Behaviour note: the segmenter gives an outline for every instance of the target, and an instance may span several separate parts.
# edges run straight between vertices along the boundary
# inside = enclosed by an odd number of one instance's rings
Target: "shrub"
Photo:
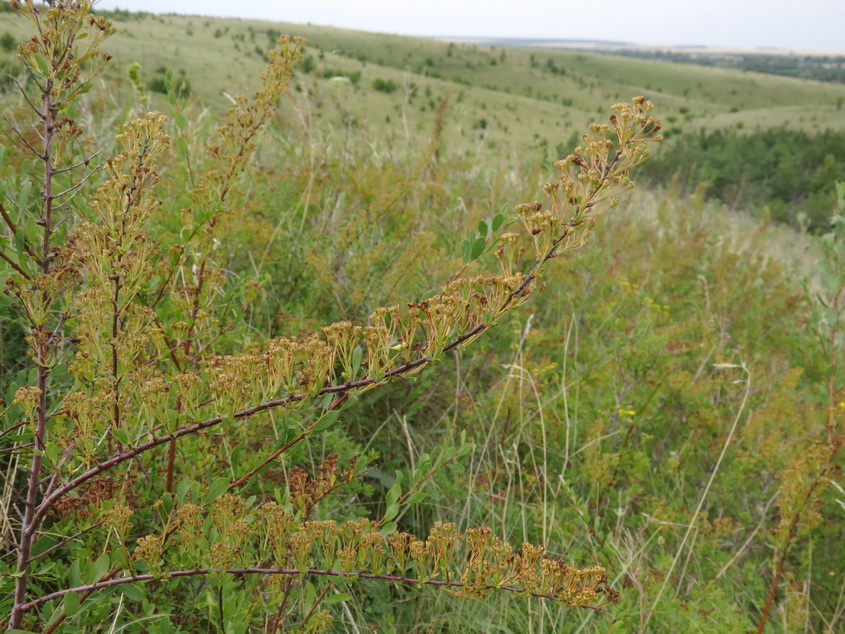
[[[0,36],[0,48],[7,52],[11,52],[15,47],[16,42],[12,34],[8,32],[4,32],[2,36]]]
[[[327,456],[312,478],[301,466],[286,473],[284,487],[265,488],[254,476],[298,450],[302,442],[337,428],[341,412],[365,393],[416,374],[490,331],[506,314],[539,294],[549,261],[585,244],[598,215],[616,204],[616,196],[632,187],[628,171],[646,159],[658,128],[643,97],[613,107],[612,126],[595,124],[585,145],[558,164],[559,177],[546,186],[547,202],[518,205],[515,216],[525,231],[506,231],[503,213],[484,221],[462,246],[464,267],[438,290],[413,303],[376,309],[362,327],[343,320],[308,335],[255,340],[244,320],[260,289],[259,280],[243,280],[228,269],[221,243],[240,226],[239,205],[249,203],[238,189],[261,134],[302,53],[303,41],[281,37],[254,98],[239,97],[210,142],[194,138],[176,92],[168,92],[174,119],[153,112],[127,123],[94,191],[88,189],[89,144],[71,143],[81,132],[68,117],[111,58],[98,47],[113,30],[107,19],[90,14],[91,1],[58,1],[49,9],[22,2],[18,11],[45,35],[26,44],[21,57],[41,90],[32,112],[42,135],[36,148],[17,130],[32,161],[12,160],[2,184],[9,198],[0,200],[4,289],[25,330],[31,367],[15,377],[2,439],[17,457],[4,472],[4,490],[15,490],[21,512],[5,550],[1,602],[12,629],[103,628],[121,621],[150,630],[239,631],[261,627],[325,630],[333,618],[324,608],[347,600],[347,594],[328,594],[336,579],[366,578],[395,584],[441,586],[460,596],[481,598],[493,590],[554,600],[563,606],[594,607],[616,599],[602,567],[575,568],[545,556],[543,548],[526,543],[516,550],[486,528],[457,529],[455,524],[436,522],[423,540],[397,529],[401,513],[419,500],[418,486],[472,449],[471,443],[447,448],[436,458],[421,456],[408,482],[392,482],[379,520],[356,511],[346,520],[312,521],[312,512],[338,487],[354,488],[366,472]],[[487,252],[496,258],[498,274],[464,276],[467,267]],[[86,43],[76,55],[68,54],[78,41]],[[170,152],[170,129],[178,151]]]
[[[373,82],[373,88],[377,91],[389,94],[394,92],[398,89],[398,85],[395,81],[391,80],[384,80],[377,77]]]

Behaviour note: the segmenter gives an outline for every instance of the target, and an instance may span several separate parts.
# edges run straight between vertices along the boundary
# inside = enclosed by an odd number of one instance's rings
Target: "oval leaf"
[[[206,498],[206,504],[209,504],[221,495],[227,491],[229,483],[228,479],[224,478],[216,478],[209,488]]]
[[[486,242],[484,238],[477,238],[472,244],[470,260],[475,260],[482,255],[486,246]]]

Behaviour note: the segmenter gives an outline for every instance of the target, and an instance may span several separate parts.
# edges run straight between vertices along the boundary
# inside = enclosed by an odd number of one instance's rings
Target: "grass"
[[[807,451],[821,442],[829,403],[818,395],[829,368],[815,347],[812,301],[822,284],[816,243],[806,235],[735,213],[665,185],[635,195],[599,222],[588,247],[553,263],[540,301],[510,316],[474,346],[411,381],[385,385],[345,410],[341,426],[285,455],[250,491],[262,500],[285,489],[285,471],[297,465],[312,473],[329,452],[378,468],[320,502],[312,518],[380,517],[392,477],[467,436],[475,450],[425,482],[425,499],[402,511],[399,528],[421,534],[442,517],[466,526],[485,525],[510,542],[535,541],[575,565],[602,564],[623,597],[609,614],[561,610],[550,604],[495,595],[473,603],[448,594],[366,583],[337,587],[353,596],[328,607],[339,629],[397,631],[626,632],[742,632],[755,628],[768,592],[777,527],[789,510],[778,495],[785,484],[814,477],[794,470]],[[483,217],[541,195],[539,186],[574,132],[610,103],[643,92],[656,99],[662,117],[686,134],[698,127],[843,126],[833,104],[845,87],[741,72],[564,51],[504,50],[310,26],[178,16],[145,17],[118,22],[121,32],[106,45],[117,61],[104,95],[95,89],[81,113],[98,139],[112,136],[111,116],[150,107],[169,109],[159,94],[140,104],[123,71],[136,60],[148,84],[164,66],[192,82],[189,130],[197,130],[197,148],[208,122],[228,104],[227,96],[254,88],[269,30],[304,34],[315,69],[297,76],[298,89],[286,96],[220,241],[221,270],[261,281],[243,311],[246,327],[225,344],[240,349],[268,337],[305,335],[332,321],[349,318],[363,323],[376,306],[416,299],[460,269],[460,241]],[[833,632],[842,629],[843,511],[830,499],[819,525],[796,546],[778,595],[771,631]],[[218,622],[204,618],[211,591],[201,582],[149,590],[144,602],[126,599],[108,617],[131,632],[156,627],[187,615],[212,630]],[[179,455],[184,478],[208,479],[194,461],[229,465],[266,446],[271,425],[242,428],[229,446],[213,436],[198,454]],[[166,158],[158,194],[174,217],[186,202],[181,157],[175,148]],[[437,104],[452,91],[439,156],[430,145]],[[97,559],[72,541],[56,555],[62,564]],[[317,76],[328,69],[361,76],[355,85]],[[156,531],[150,509],[138,509],[137,531]],[[25,353],[4,366],[4,387],[13,380]],[[259,602],[264,596],[239,579],[238,596]],[[2,13],[0,29],[22,36],[21,27]],[[377,78],[401,87],[389,95],[372,88]],[[168,238],[173,219],[164,213],[156,237]],[[4,330],[3,343],[19,343],[20,333]],[[284,422],[298,425],[314,414],[309,410]],[[469,273],[496,266],[490,257]]]

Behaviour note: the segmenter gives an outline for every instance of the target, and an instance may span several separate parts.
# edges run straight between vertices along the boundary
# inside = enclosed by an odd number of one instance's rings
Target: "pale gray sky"
[[[581,39],[595,39],[669,45],[705,45],[749,48],[766,47],[845,53],[845,0],[647,0],[428,0],[424,2],[396,0],[170,0],[101,0],[99,7],[109,8],[251,18],[335,26],[361,30],[411,35]]]

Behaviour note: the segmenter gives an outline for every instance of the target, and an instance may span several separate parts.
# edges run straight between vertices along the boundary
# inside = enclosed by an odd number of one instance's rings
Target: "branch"
[[[28,563],[31,563],[43,557],[89,531],[102,525],[102,520],[70,536],[65,538],[37,555],[29,557]]]
[[[0,257],[4,260],[15,270],[24,277],[28,281],[31,279],[29,274],[23,269],[1,250],[0,251]]]
[[[309,433],[320,421],[322,417],[318,417],[317,419],[295,438],[286,443],[267,458],[259,465],[248,473],[234,481],[229,485],[228,490],[229,491],[244,483],[283,453],[307,437]],[[347,392],[334,401],[327,411],[337,410],[349,397]]]
[[[30,107],[33,112],[43,120],[45,117],[41,112],[31,101],[28,96],[26,91],[17,80],[16,78],[11,79],[16,85],[19,91],[26,101]]]
[[[34,155],[42,161],[47,161],[47,156],[39,152],[35,149],[21,133],[13,123],[4,115],[3,117],[6,122],[19,138]]]
[[[264,411],[302,401],[311,396],[307,394],[292,393],[281,398],[269,400],[249,408],[237,411],[230,417],[218,416],[181,428],[137,446],[97,465],[56,489],[53,493],[43,499],[35,513],[35,521],[31,527],[33,531],[39,520],[47,513],[54,503],[64,495],[97,475],[160,445],[173,441],[184,436],[191,435],[215,426],[230,418],[238,419],[248,417]],[[339,385],[326,386],[313,397],[329,394],[344,394],[359,388],[374,385],[386,379],[401,376],[432,361],[431,357],[425,355],[419,358],[405,363],[387,372],[380,379],[366,378]],[[568,228],[559,239],[555,241],[545,257],[539,258],[534,267],[519,286],[508,297],[505,307],[515,298],[523,292],[538,273],[543,263],[550,259],[559,245],[569,234]],[[450,351],[485,331],[490,325],[482,323],[452,341],[443,348],[444,353]]]
[[[65,190],[59,193],[54,195],[54,198],[58,198],[63,196],[69,193],[72,193],[79,189],[90,177],[98,172],[100,168],[95,168],[83,177],[80,181],[73,185],[72,185]]]
[[[271,568],[230,568],[226,569],[202,568],[168,572],[158,576],[150,573],[114,579],[65,589],[44,595],[21,605],[21,611],[28,611],[46,602],[60,598],[72,592],[87,592],[132,583],[156,580],[163,581],[179,578],[224,573],[235,575],[245,575],[249,574],[294,576],[303,575],[370,579],[416,585],[427,585],[439,587],[464,588],[463,582],[431,579],[423,581],[413,578],[394,575],[378,574],[362,572],[348,572],[310,568],[304,572],[297,569]],[[526,594],[525,589],[502,585],[485,585],[484,590],[495,590],[517,594]],[[530,593],[533,597],[558,601],[554,595]],[[607,610],[597,606],[578,606],[591,610],[602,612]]]
[[[0,200],[0,214],[12,233],[13,234],[17,234],[18,229],[16,225],[9,215],[7,210]],[[40,267],[42,263],[41,258],[36,254],[25,238],[24,239],[24,247],[27,252]]]
[[[187,435],[191,435],[219,424],[230,417],[216,416],[216,417],[176,430],[169,434],[151,440],[99,464],[58,488],[50,495],[44,498],[35,513],[35,520],[41,519],[57,500],[67,493],[95,476],[160,445]],[[305,394],[290,394],[282,398],[266,401],[258,405],[235,412],[232,418],[245,418],[261,412],[298,402],[309,397]],[[322,389],[317,396],[333,393],[346,392],[361,387],[368,386],[377,383],[375,379],[370,378],[335,386],[330,386]],[[399,376],[431,361],[430,357],[424,356],[418,359],[406,363],[385,374],[385,377]],[[460,341],[469,338],[469,334],[456,340],[449,346],[453,347],[459,345]]]
[[[34,520],[25,532],[33,533],[38,523],[55,503],[64,495],[95,476],[162,444],[214,427],[225,420],[245,418],[258,413],[327,394],[346,394],[356,389],[375,385],[387,379],[403,375],[431,362],[432,358],[426,354],[386,372],[379,378],[366,378],[341,384],[324,387],[317,394],[289,393],[283,397],[240,410],[229,416],[218,416],[175,430],[168,434],[153,439],[115,456],[91,468],[58,488],[51,494],[44,497],[35,512]],[[606,166],[599,181],[594,184],[585,198],[572,213],[572,219],[561,227],[562,233],[550,243],[545,254],[537,256],[533,267],[516,289],[509,294],[504,302],[498,309],[497,314],[502,314],[513,304],[514,300],[523,295],[539,273],[545,263],[556,255],[558,249],[587,219],[583,214],[596,204],[595,197],[616,174],[613,170],[622,153],[620,149],[616,155]],[[442,348],[442,353],[454,350],[464,343],[472,340],[494,324],[480,323]],[[590,170],[581,158],[574,162],[583,170]],[[161,287],[156,303],[162,297],[165,286]],[[633,145],[633,137],[626,141],[625,145]],[[243,480],[238,480],[230,486],[235,486]],[[643,142],[654,139],[638,139]]]

